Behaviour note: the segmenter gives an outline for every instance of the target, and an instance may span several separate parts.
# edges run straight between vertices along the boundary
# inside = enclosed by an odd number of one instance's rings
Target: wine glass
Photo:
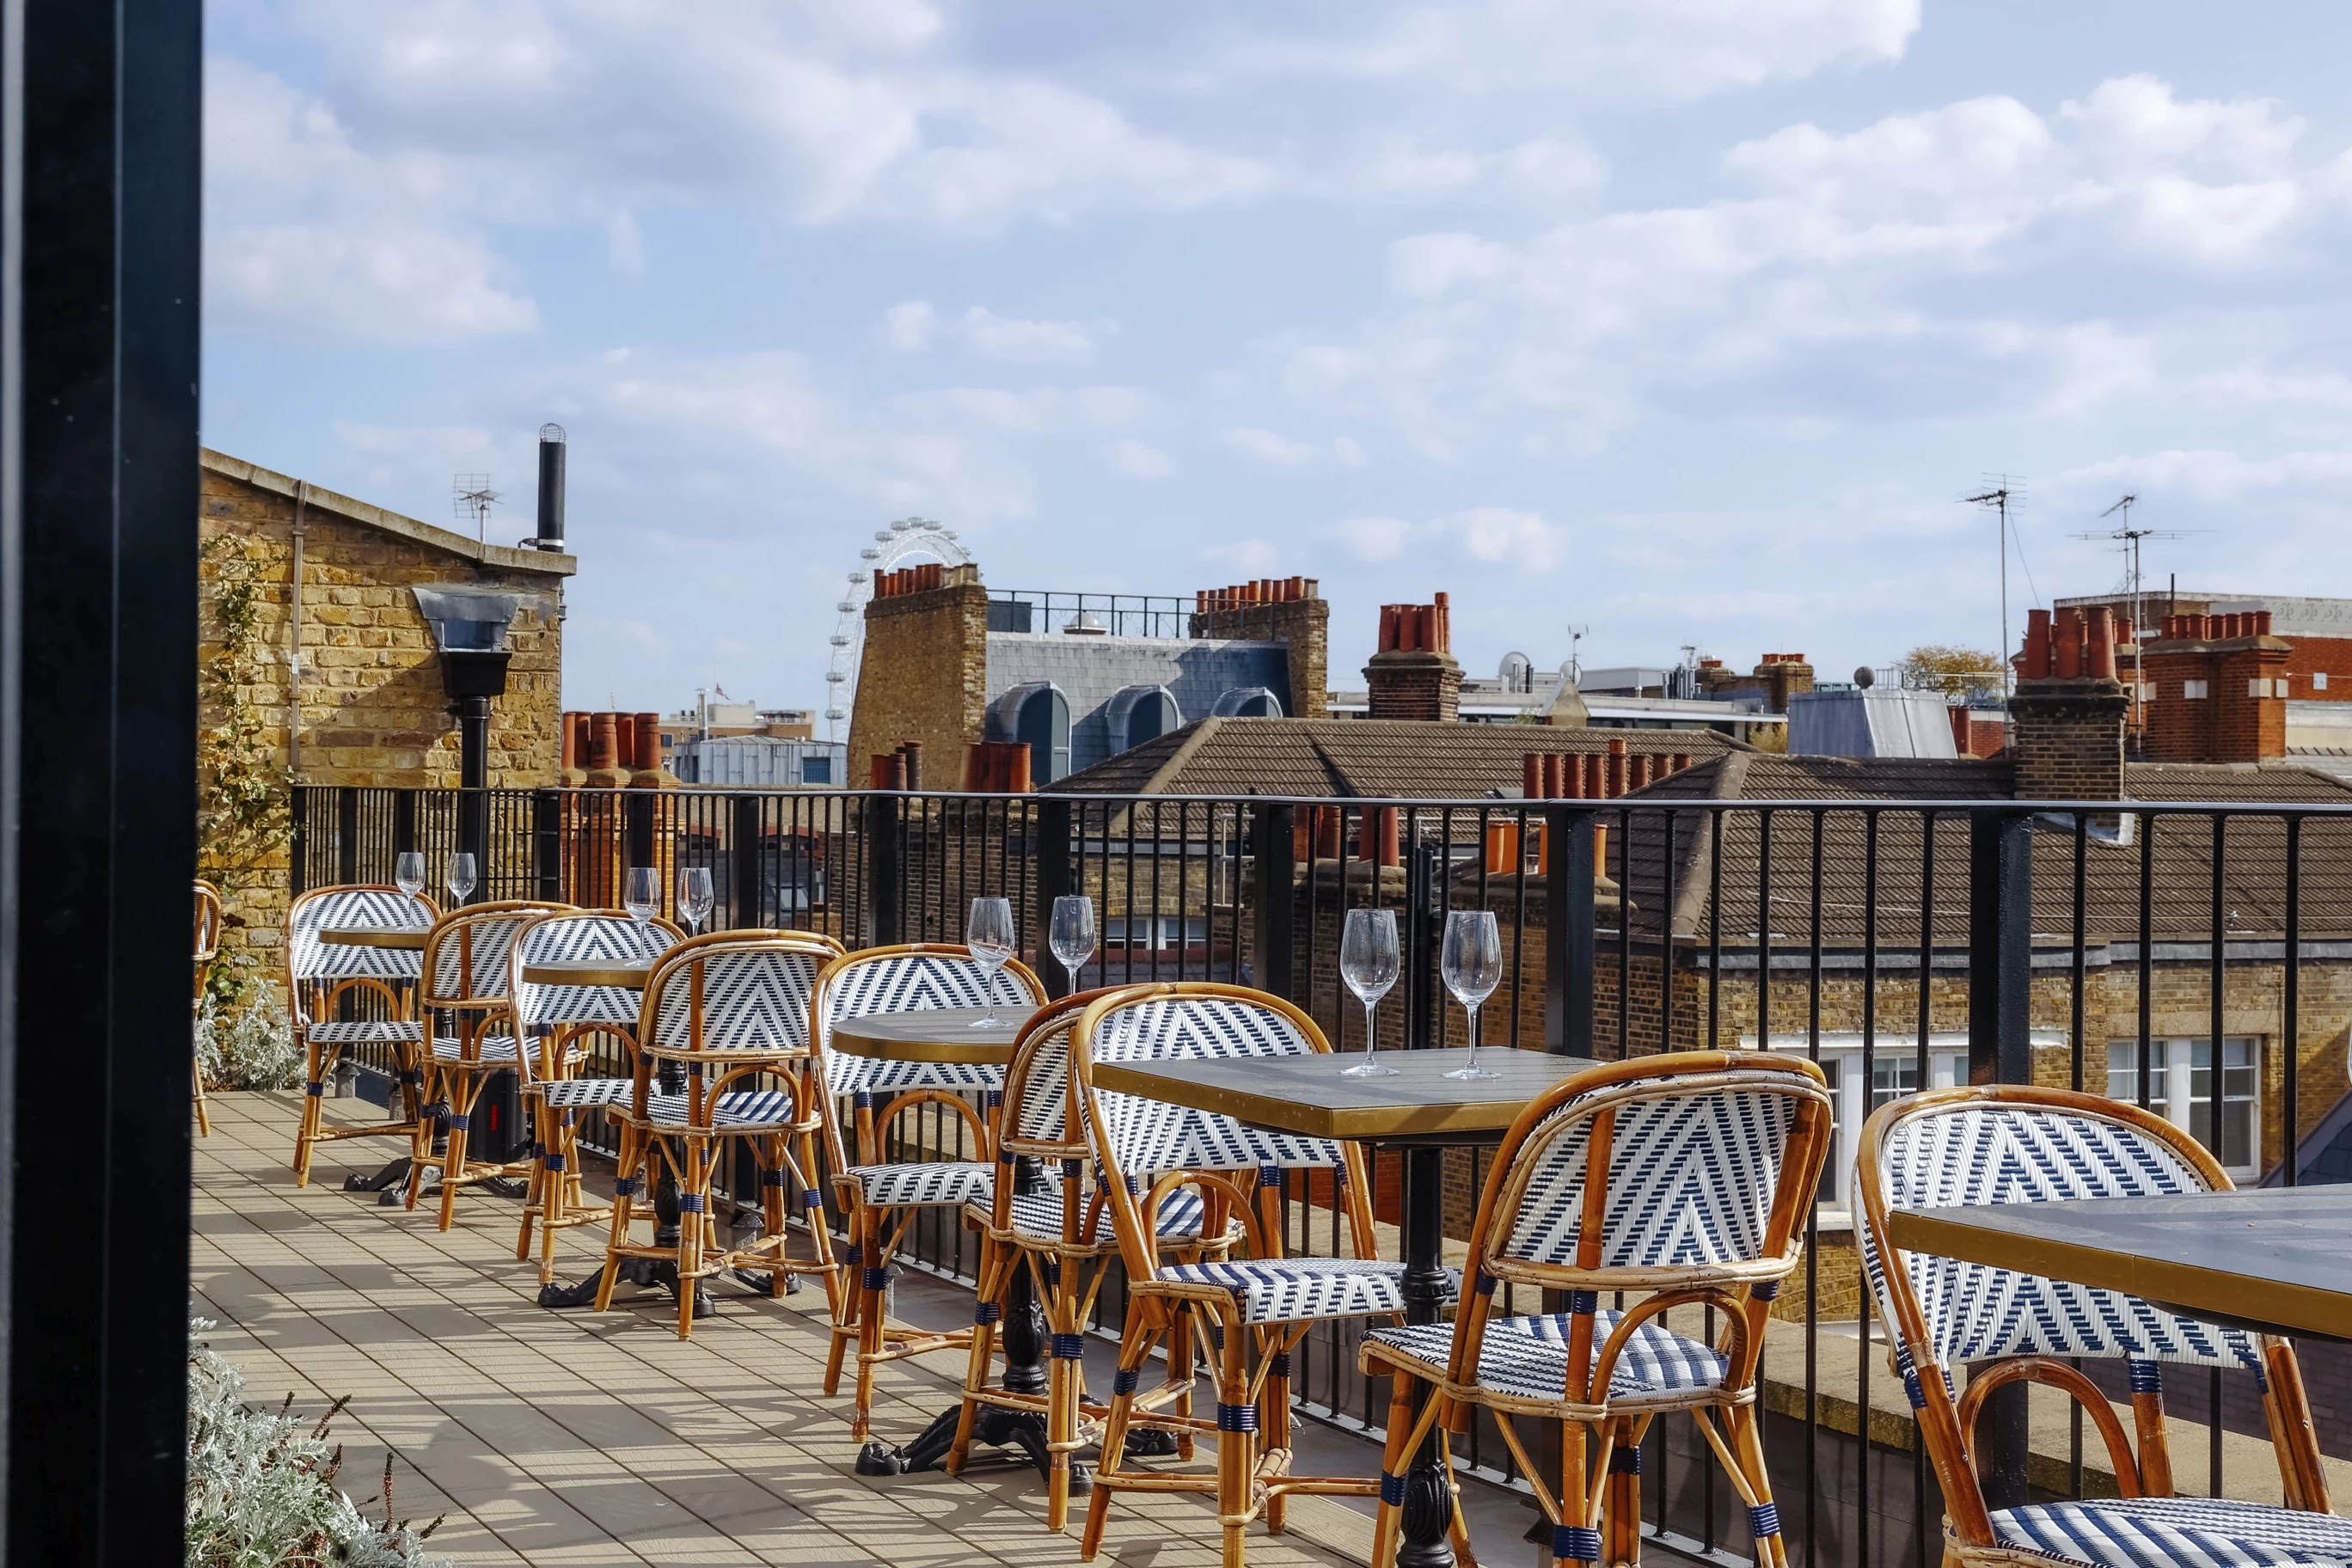
[[[427,883],[425,855],[417,851],[403,851],[395,858],[394,884],[411,902],[412,910]]]
[[[1441,966],[1444,984],[1466,1012],[1469,1051],[1463,1067],[1443,1076],[1455,1079],[1489,1079],[1501,1075],[1477,1067],[1478,1011],[1500,981],[1503,964],[1497,923],[1492,910],[1450,910],[1443,941]]]
[[[476,858],[471,852],[458,852],[451,856],[446,876],[446,885],[454,905],[465,905],[477,885],[478,877]]]
[[[1366,1046],[1363,1059],[1344,1070],[1348,1076],[1391,1076],[1399,1070],[1378,1062],[1374,1055],[1377,1002],[1394,986],[1402,968],[1395,911],[1388,909],[1357,909],[1348,911],[1340,949],[1340,970],[1343,980],[1366,1010]]]
[[[690,934],[699,935],[699,924],[712,912],[714,899],[711,876],[709,868],[690,867],[678,871],[677,903],[678,913],[688,923]]]
[[[634,921],[641,927],[660,911],[661,888],[657,868],[628,868],[625,878],[624,907]]]
[[[1082,895],[1062,895],[1055,899],[1051,916],[1049,943],[1055,957],[1066,966],[1072,992],[1079,990],[1078,973],[1096,952],[1097,939],[1093,900]]]
[[[1009,900],[1003,897],[978,897],[971,901],[966,942],[975,961],[981,964],[985,973],[983,1016],[970,1026],[983,1028],[1000,1028],[1007,1026],[992,1015],[996,977],[1012,956],[1016,940]]]

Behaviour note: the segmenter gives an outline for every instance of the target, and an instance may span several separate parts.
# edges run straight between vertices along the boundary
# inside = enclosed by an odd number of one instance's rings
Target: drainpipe
[[[287,656],[289,678],[289,774],[299,781],[300,770],[301,679],[302,580],[306,531],[307,481],[296,480],[296,505],[291,532],[291,559],[289,603],[290,647]]]

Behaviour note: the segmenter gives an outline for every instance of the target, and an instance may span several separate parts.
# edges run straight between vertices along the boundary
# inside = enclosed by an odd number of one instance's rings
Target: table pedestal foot
[[[390,1193],[392,1204],[402,1202],[400,1192],[410,1173],[412,1163],[410,1156],[404,1154],[393,1159],[373,1174],[355,1172],[348,1173],[342,1184],[342,1191]]]
[[[679,1291],[676,1264],[667,1260],[631,1257],[621,1261],[617,1281],[645,1289],[665,1289],[675,1298]],[[571,1286],[550,1284],[542,1287],[537,1298],[538,1304],[548,1309],[568,1309],[593,1305],[602,1279],[601,1270]],[[700,1321],[716,1315],[715,1304],[706,1290],[697,1286],[693,1319]]]
[[[1437,1322],[1444,1301],[1447,1281],[1442,1260],[1444,1217],[1444,1150],[1412,1145],[1406,1153],[1406,1269],[1400,1282],[1408,1322],[1418,1325]],[[1396,1560],[1399,1568],[1454,1568],[1456,1559],[1450,1541],[1454,1505],[1451,1477],[1446,1472],[1439,1434],[1433,1429],[1421,1445],[1407,1476]],[[1414,1403],[1416,1416],[1433,1393],[1423,1384]]]

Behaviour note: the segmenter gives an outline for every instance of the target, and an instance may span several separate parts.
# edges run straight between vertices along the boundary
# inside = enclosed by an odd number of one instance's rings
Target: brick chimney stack
[[[1269,640],[1286,644],[1289,689],[1282,694],[1287,716],[1323,719],[1328,710],[1328,603],[1320,598],[1318,579],[1303,577],[1261,579],[1198,592],[1190,628],[1192,637]]]
[[[2146,755],[2152,761],[2216,763],[2259,762],[2284,756],[2287,665],[2294,645],[2272,634],[2270,611],[2237,614],[2167,616],[2160,624],[2160,636],[2145,638],[2139,663],[2147,691]]]
[[[1438,593],[1430,605],[1391,605],[1381,608],[1379,649],[1363,671],[1369,687],[1369,718],[1456,721],[1463,671],[1450,654],[1450,609],[1446,594]]]
[[[900,756],[909,742],[921,745],[934,781],[964,775],[968,749],[983,738],[985,725],[987,596],[977,565],[929,563],[877,574],[873,595],[865,607],[865,638],[848,741],[848,757]]]
[[[2031,611],[2020,663],[2020,680],[2009,706],[2013,731],[2009,750],[2014,765],[2016,795],[2022,799],[2117,800],[2125,798],[2123,738],[2128,699],[2116,676],[2115,619],[2111,609],[2089,610]]]

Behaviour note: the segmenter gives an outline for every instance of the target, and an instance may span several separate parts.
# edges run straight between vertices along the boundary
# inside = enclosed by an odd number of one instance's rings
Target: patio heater
[[[505,693],[511,652],[508,646],[508,629],[521,603],[520,595],[458,584],[432,584],[413,588],[420,612],[431,626],[451,714],[457,720],[460,742],[460,784],[457,847],[474,855],[478,881],[468,901],[487,899],[491,869],[488,854],[487,752],[491,701]],[[512,1073],[495,1074],[478,1102],[478,1130],[472,1134],[485,1159],[500,1162],[513,1158],[520,1145],[520,1095]]]

